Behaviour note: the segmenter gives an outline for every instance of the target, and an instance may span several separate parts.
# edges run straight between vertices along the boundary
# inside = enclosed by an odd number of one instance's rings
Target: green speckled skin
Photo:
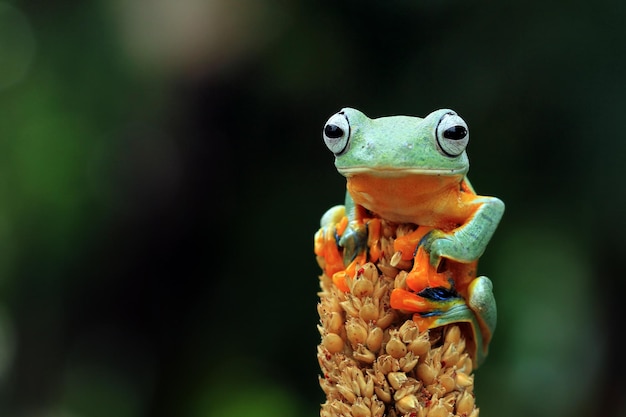
[[[344,108],[343,112],[350,122],[350,140],[347,148],[341,155],[336,155],[335,164],[339,172],[346,175],[363,170],[368,171],[379,170],[381,175],[392,175],[404,169],[414,174],[422,172],[428,175],[442,174],[443,175],[460,174],[464,175],[469,169],[469,162],[465,151],[457,158],[448,158],[438,150],[433,139],[433,133],[442,115],[452,111],[444,109],[436,111],[424,118],[405,116],[394,116],[371,119],[361,112],[350,108]]]

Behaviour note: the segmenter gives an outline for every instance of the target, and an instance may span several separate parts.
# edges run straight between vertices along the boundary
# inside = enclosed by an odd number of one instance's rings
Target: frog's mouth
[[[401,168],[377,167],[353,166],[355,167],[337,167],[338,171],[344,176],[347,177],[364,174],[377,177],[388,178],[412,176],[461,176],[467,173],[467,168],[456,169],[426,168],[405,167]]]

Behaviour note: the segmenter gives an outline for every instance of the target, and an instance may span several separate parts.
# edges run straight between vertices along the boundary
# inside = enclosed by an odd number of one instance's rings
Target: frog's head
[[[404,116],[394,116],[371,119],[361,112],[351,108],[345,108],[328,119],[322,134],[326,145],[335,155],[335,164],[339,172],[346,177],[362,173],[384,177],[415,175],[465,175],[469,168],[469,163],[465,150],[469,140],[469,133],[467,125],[454,111],[447,109],[434,111],[424,118]]]

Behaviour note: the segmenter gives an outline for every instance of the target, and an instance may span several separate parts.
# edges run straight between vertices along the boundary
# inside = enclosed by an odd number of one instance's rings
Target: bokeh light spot
[[[0,2],[0,91],[9,87],[21,81],[31,66],[35,53],[35,47],[36,43],[32,28],[26,16],[20,11],[11,5],[4,2]]]

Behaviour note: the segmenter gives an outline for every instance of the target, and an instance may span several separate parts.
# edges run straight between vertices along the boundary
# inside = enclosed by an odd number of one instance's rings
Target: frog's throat
[[[374,167],[357,166],[351,167],[337,167],[338,172],[344,176],[347,177],[360,174],[366,174],[377,177],[386,178],[414,176],[460,176],[465,175],[468,171],[467,167],[455,169],[436,169],[409,167],[403,168]]]

